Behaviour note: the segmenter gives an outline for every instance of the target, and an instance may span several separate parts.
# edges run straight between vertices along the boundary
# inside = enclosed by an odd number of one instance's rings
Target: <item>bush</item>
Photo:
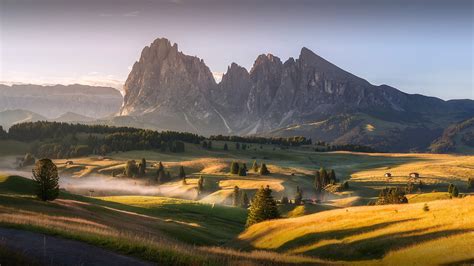
[[[428,205],[426,202],[423,207],[423,209],[426,213],[427,212],[430,210]]]

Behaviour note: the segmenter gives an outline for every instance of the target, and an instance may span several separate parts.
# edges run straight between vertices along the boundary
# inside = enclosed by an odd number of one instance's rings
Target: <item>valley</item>
[[[15,145],[18,149],[1,149],[1,165],[2,178],[0,184],[0,222],[2,226],[54,235],[87,243],[149,261],[171,265],[194,264],[221,264],[243,263],[258,265],[354,263],[367,264],[402,264],[414,262],[419,249],[433,253],[430,259],[433,264],[461,262],[474,259],[466,249],[474,239],[469,238],[474,229],[471,191],[467,189],[467,181],[474,173],[474,156],[424,154],[335,152],[315,152],[310,145],[282,149],[276,144],[250,144],[245,150],[237,149],[236,142],[212,141],[212,149],[203,148],[201,144],[185,143],[184,153],[163,152],[155,150],[138,150],[53,160],[59,169],[61,193],[59,199],[52,202],[41,202],[33,198],[34,188],[28,173],[31,166],[16,168],[15,159],[29,150],[29,144]],[[235,185],[251,199],[259,187],[268,185],[279,202],[284,196],[294,200],[297,185],[303,192],[304,204],[277,204],[282,218],[245,227],[247,209],[232,206]],[[408,204],[367,206],[386,187],[405,187],[410,180],[409,173],[419,172],[416,182],[422,181],[424,187],[407,194]],[[314,188],[314,172],[322,167],[335,170],[339,182],[348,181],[349,188],[340,192],[326,193],[320,198]],[[129,160],[140,161],[143,157],[147,160],[146,176],[130,178],[120,175]],[[174,176],[179,175],[180,167],[186,172],[186,184],[176,178],[162,184],[155,183],[159,162]],[[249,168],[247,176],[229,174],[231,162],[245,163]],[[253,161],[266,164],[271,174],[261,175],[250,170]],[[463,196],[459,199],[451,198],[447,191],[449,183],[455,184]],[[204,177],[206,192],[199,195],[197,189],[199,177]],[[448,245],[453,248],[436,251],[438,245]],[[13,144],[9,141],[0,141],[3,148]],[[425,205],[429,205],[429,211],[422,211]],[[389,178],[383,176],[388,172],[393,175]]]

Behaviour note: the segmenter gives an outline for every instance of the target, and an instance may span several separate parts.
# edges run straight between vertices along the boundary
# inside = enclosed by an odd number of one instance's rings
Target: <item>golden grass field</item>
[[[49,203],[40,202],[33,198],[27,181],[5,174],[0,179],[0,223],[4,226],[11,226],[54,234],[83,241],[124,253],[162,263],[170,262],[162,259],[179,257],[181,263],[211,260],[215,265],[248,263],[259,264],[305,263],[310,264],[392,264],[401,265],[416,264],[421,261],[425,264],[474,263],[474,254],[469,250],[474,244],[474,198],[466,186],[466,180],[474,175],[474,156],[460,155],[332,152],[315,152],[306,147],[281,150],[270,145],[255,145],[246,151],[236,150],[229,144],[230,151],[222,151],[223,142],[213,142],[213,151],[206,150],[197,145],[186,144],[186,153],[164,153],[153,151],[136,151],[112,153],[104,158],[96,156],[68,159],[74,163],[66,166],[66,160],[55,160],[62,178],[61,187],[66,190],[59,199]],[[278,206],[283,219],[264,222],[244,230],[246,210],[220,205],[231,203],[234,186],[238,186],[251,197],[259,187],[269,185],[276,199],[286,196],[293,199],[297,185],[303,189],[305,198],[314,199],[313,174],[319,167],[334,168],[340,181],[349,180],[349,190],[327,195],[320,204],[309,204],[300,206],[284,205]],[[409,181],[425,183],[423,189],[407,196],[410,204],[378,206],[366,206],[384,187],[406,185]],[[120,173],[128,160],[146,158],[148,163],[147,177],[132,179],[112,176],[113,172]],[[253,160],[266,163],[271,173],[266,177],[250,171],[245,177],[228,174],[231,161],[245,163],[250,170]],[[173,177],[177,175],[179,167],[183,166],[187,175],[187,184],[183,184],[179,179],[159,186],[148,181],[156,175],[156,164],[161,161]],[[20,154],[14,152],[14,143],[8,143],[9,151],[0,151],[0,168],[8,168]],[[197,179],[201,175],[214,189],[198,199],[196,192]],[[447,192],[448,183],[455,183],[464,198],[451,199]],[[25,167],[12,172],[28,177],[31,167]],[[420,172],[420,177],[415,180],[408,177],[411,172]],[[392,178],[383,177],[386,172],[391,172]],[[422,210],[426,203],[430,211]]]
[[[423,210],[424,203],[397,205],[352,207],[321,212],[296,218],[282,219],[264,222],[254,225],[238,236],[240,247],[253,248],[276,251],[294,255],[305,255],[331,260],[365,264],[413,265],[419,263],[426,265],[434,265],[465,262],[474,262],[474,253],[471,249],[474,245],[474,197],[469,196],[461,199],[439,200],[427,203],[429,211]]]
[[[297,186],[303,189],[305,198],[315,198],[313,187],[313,172],[321,167],[334,168],[339,179],[349,181],[350,189],[344,192],[329,195],[323,204],[338,207],[365,205],[377,196],[380,190],[385,187],[405,185],[409,182],[423,182],[424,186],[421,192],[446,192],[449,182],[457,185],[461,192],[465,192],[467,179],[474,175],[474,156],[456,155],[426,154],[364,153],[340,152],[321,153],[311,152],[304,149],[295,149],[282,151],[278,150],[273,151],[270,146],[266,146],[260,151],[237,151],[225,153],[218,150],[214,152],[205,150],[203,157],[197,156],[197,150],[192,150],[190,154],[178,159],[176,154],[163,154],[151,151],[133,152],[112,154],[105,159],[99,161],[97,157],[73,158],[74,165],[65,165],[66,160],[55,160],[61,171],[76,178],[92,176],[100,176],[110,178],[112,170],[120,171],[125,166],[126,158],[138,161],[143,157],[147,159],[150,178],[156,173],[156,168],[150,166],[162,161],[166,169],[176,176],[179,166],[184,166],[189,179],[188,185],[184,186],[179,182],[172,183],[162,190],[162,195],[190,199],[197,198],[193,191],[196,186],[196,180],[200,175],[217,183],[218,189],[201,201],[211,203],[222,203],[230,200],[234,185],[252,195],[259,187],[268,185],[272,188],[275,198],[279,199],[283,196],[293,197]],[[235,161],[246,164],[249,169],[255,159],[259,163],[265,161],[272,174],[268,176],[261,176],[250,170],[245,178],[228,174],[230,162]],[[407,176],[412,172],[417,172],[421,175],[416,180]],[[383,177],[386,172],[393,174],[391,178]],[[264,155],[268,156],[266,160],[261,159]]]

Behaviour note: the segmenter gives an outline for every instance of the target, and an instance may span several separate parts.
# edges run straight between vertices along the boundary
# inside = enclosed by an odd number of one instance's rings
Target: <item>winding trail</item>
[[[82,242],[55,237],[49,236],[44,234],[14,229],[4,228],[0,228],[0,246],[4,246],[22,254],[26,257],[43,265],[132,265],[146,266],[155,264],[134,258],[122,255],[91,245]]]

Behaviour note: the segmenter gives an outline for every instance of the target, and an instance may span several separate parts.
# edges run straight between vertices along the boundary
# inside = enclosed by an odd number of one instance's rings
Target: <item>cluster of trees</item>
[[[204,138],[195,134],[169,131],[157,132],[157,131],[125,127],[113,127],[101,125],[87,125],[40,121],[17,124],[12,126],[7,135],[8,138],[20,141],[24,141],[43,140],[43,141],[34,145],[31,152],[38,157],[57,158],[64,158],[85,156],[91,154],[98,154],[102,155],[114,151],[145,150],[154,149],[158,149],[164,152],[168,151],[173,152],[185,152],[185,147],[184,142],[194,143],[198,143]],[[86,141],[79,141],[77,134],[88,134]]]
[[[142,158],[140,162],[138,163],[134,160],[128,160],[126,164],[124,170],[123,176],[136,178],[137,177],[145,177],[146,175],[146,171],[147,163],[145,158]]]
[[[466,133],[462,135],[461,140],[462,142],[468,146],[473,147],[474,147],[474,132],[466,132]]]
[[[246,150],[247,148],[247,144],[243,143],[244,144],[241,144],[237,142],[236,144],[235,142],[235,149],[238,150],[243,149],[241,150]],[[226,144],[228,143],[224,143],[223,151],[224,149],[224,151],[228,151],[229,149],[228,145]]]
[[[238,162],[232,162],[230,166],[230,172],[231,174],[235,174],[241,176],[246,176],[247,174],[247,169],[248,171],[246,164],[244,163],[241,165],[240,166]]]
[[[4,130],[2,126],[0,126],[0,140],[5,139],[9,136],[8,135],[6,131]]]
[[[246,136],[229,136],[217,135],[215,136],[210,136],[210,140],[235,142],[246,143],[268,144],[272,144],[286,146],[292,146],[309,145],[313,142],[311,140],[301,136],[289,137],[274,137],[270,138],[266,137]]]
[[[280,217],[277,207],[276,201],[274,199],[272,195],[272,191],[269,186],[261,187],[256,193],[254,197],[251,202],[251,206],[250,206],[246,224],[247,227],[260,222],[271,219],[275,219]]]
[[[338,151],[343,151],[362,152],[377,152],[376,150],[371,147],[362,145],[351,144],[333,145],[325,144],[325,146],[323,147],[315,147],[314,150],[318,152]]]
[[[202,141],[202,144],[201,144],[204,149],[212,150],[212,141]]]
[[[399,204],[408,203],[408,200],[405,195],[405,189],[404,189],[397,187],[391,187],[393,188],[388,188],[382,189],[379,195],[377,200],[375,201],[375,205],[395,204]],[[373,203],[369,204],[372,205]]]
[[[454,184],[450,183],[448,187],[448,193],[449,193],[451,197],[457,197],[459,196],[459,192],[458,188]]]
[[[163,165],[161,161],[160,161],[158,165],[157,173],[156,174],[157,178],[156,180],[158,184],[162,184],[171,181],[172,179],[171,175],[169,171],[165,171],[165,167]]]
[[[330,184],[334,184],[338,181],[336,177],[335,171],[332,169],[328,172],[327,170],[322,167],[320,170],[315,172],[314,184],[313,185],[316,191],[320,192],[321,191],[328,185]]]
[[[249,200],[247,194],[246,195],[245,191],[241,191],[239,187],[235,185],[233,193],[233,198],[232,205],[236,207],[247,208],[248,208],[249,204]]]
[[[261,164],[259,167],[256,161],[254,161],[252,166],[252,170],[256,173],[259,173],[261,175],[269,175],[270,173],[270,172],[267,167],[265,163],[261,163]]]
[[[176,140],[198,144],[204,137],[191,133],[184,132],[166,131],[159,132],[150,130],[128,127],[118,127],[103,125],[93,125],[75,124],[56,122],[39,121],[37,122],[28,122],[16,124],[10,127],[8,134],[9,138],[21,141],[29,141],[54,138],[63,138],[69,135],[81,133],[107,135],[117,133],[136,133],[156,144],[162,141],[167,142]]]

